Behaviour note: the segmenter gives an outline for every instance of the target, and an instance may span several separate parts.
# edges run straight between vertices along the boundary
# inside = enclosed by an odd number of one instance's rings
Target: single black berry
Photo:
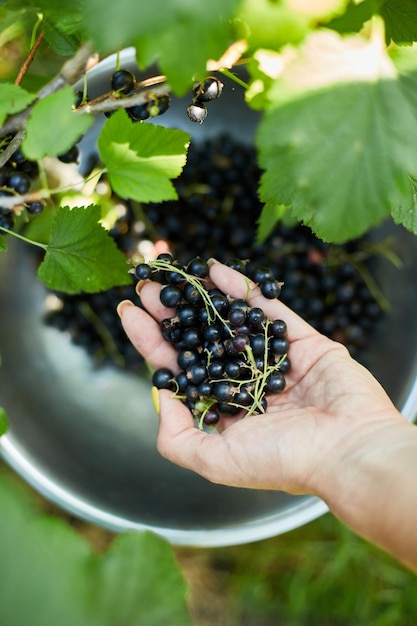
[[[34,201],[32,202],[31,202],[26,205],[26,209],[29,214],[34,215],[38,214],[42,212],[45,206],[43,202],[39,201]]]
[[[28,192],[30,188],[31,184],[31,180],[29,176],[23,172],[17,171],[10,175],[7,181],[7,186],[15,191],[19,194],[24,194]]]
[[[160,389],[166,389],[173,390],[175,389],[174,376],[173,372],[167,368],[162,368],[155,370],[152,376],[152,385]]]
[[[210,101],[217,98],[221,95],[223,88],[223,83],[215,77],[209,76],[201,82],[194,85],[193,90],[193,94],[195,101],[201,102],[205,102]]]
[[[272,278],[267,278],[261,282],[259,286],[260,286],[261,292],[264,297],[269,299],[273,299],[278,298],[281,292],[281,287],[278,281]]]
[[[275,371],[268,375],[266,379],[265,389],[266,393],[275,394],[281,393],[285,389],[286,383],[283,373],[279,371]]]
[[[112,90],[123,94],[127,94],[131,92],[135,85],[136,79],[133,73],[126,69],[121,69],[114,72],[111,78],[111,86]]]
[[[186,111],[189,118],[192,122],[201,123],[206,119],[207,115],[207,110],[206,106],[202,103],[193,103],[188,106]]]
[[[147,103],[143,103],[126,108],[126,112],[133,122],[143,121],[149,118],[150,116]]]
[[[78,161],[79,155],[79,150],[77,146],[73,145],[68,151],[62,154],[57,157],[60,161],[66,164],[72,163],[76,163]]]
[[[150,278],[152,273],[152,269],[151,268],[148,264],[144,263],[141,263],[135,267],[135,275],[137,279],[142,280],[146,280]]]
[[[169,307],[177,307],[182,300],[182,290],[175,285],[171,284],[166,284],[168,285],[163,286],[160,292],[160,300],[163,305]]]

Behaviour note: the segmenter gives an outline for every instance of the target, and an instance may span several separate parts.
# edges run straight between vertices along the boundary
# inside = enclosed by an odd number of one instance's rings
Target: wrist
[[[417,567],[417,538],[414,531],[415,520],[417,515],[417,482],[414,478],[417,472],[417,428],[398,415],[394,415],[382,422],[367,425],[346,438],[344,450],[333,459],[329,458],[317,485],[316,492],[328,505],[333,514],[356,532],[390,552],[400,560]]]

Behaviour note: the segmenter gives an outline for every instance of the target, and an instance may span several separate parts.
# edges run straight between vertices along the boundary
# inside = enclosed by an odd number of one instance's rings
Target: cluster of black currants
[[[159,389],[169,389],[188,406],[197,421],[200,428],[217,424],[221,415],[233,416],[264,413],[267,408],[267,394],[281,394],[286,386],[285,375],[291,366],[288,357],[289,346],[286,323],[281,319],[269,320],[260,307],[251,307],[245,299],[233,299],[217,288],[211,287],[207,280],[209,272],[207,262],[199,257],[192,258],[184,267],[168,253],[163,253],[149,263],[139,263],[134,271],[137,278],[154,280],[161,283],[160,300],[163,305],[174,310],[174,314],[161,321],[160,326],[163,338],[173,345],[177,352],[178,373],[165,367],[154,370],[152,384]]]
[[[221,95],[224,85],[220,80],[212,76],[208,76],[203,81],[196,83],[193,87],[193,99],[191,104],[187,108],[187,114],[190,120],[201,124],[207,118],[207,110],[206,103],[217,98]]]
[[[19,148],[12,154],[8,161],[0,170],[0,226],[5,229],[12,230],[15,224],[15,210],[1,205],[1,199],[15,195],[23,195],[29,192],[33,181],[37,179],[39,175],[38,163],[28,160]],[[19,205],[18,210],[26,209],[28,214],[33,215],[40,213],[44,207],[44,203],[40,200],[28,202],[23,205]],[[12,139],[14,135],[10,135],[2,142],[5,149]]]
[[[140,104],[127,108],[126,111],[131,120],[135,122],[139,121],[143,121],[151,117],[155,117],[166,112],[170,105],[170,98],[168,94],[158,96],[154,95],[149,95],[146,101]],[[111,77],[111,88],[113,93],[125,96],[133,93],[137,85],[136,77],[129,69],[119,69],[114,72]],[[108,117],[112,112],[106,114]]]

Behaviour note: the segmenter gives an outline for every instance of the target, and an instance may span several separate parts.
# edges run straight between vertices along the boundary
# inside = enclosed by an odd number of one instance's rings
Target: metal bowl
[[[149,379],[109,367],[97,369],[82,348],[74,345],[67,334],[43,323],[46,289],[36,278],[35,259],[25,244],[9,238],[9,251],[0,258],[0,302],[2,317],[0,328],[0,405],[4,406],[10,418],[10,430],[1,440],[0,450],[5,461],[40,493],[74,515],[114,531],[149,529],[161,535],[174,544],[194,546],[218,546],[244,543],[280,534],[317,518],[328,510],[324,502],[315,497],[290,495],[280,492],[236,489],[212,484],[193,473],[173,465],[160,457],[155,447],[157,420],[151,400]],[[380,323],[362,360],[382,383],[396,405],[408,420],[414,420],[417,410],[417,298],[415,271],[417,265],[417,239],[404,229],[388,224],[372,233],[377,238],[392,233],[397,251],[405,263],[400,271],[382,259],[376,260],[373,273],[393,307]],[[231,92],[218,103],[213,102],[206,125],[196,126],[187,120],[184,107],[189,101],[180,99],[159,123],[180,127],[192,133],[196,140],[225,130],[253,142],[254,118],[244,106],[238,117],[235,112],[238,93]],[[107,59],[90,74],[92,96],[114,68],[114,59]],[[99,126],[99,121],[83,147],[83,158],[87,158]],[[123,66],[134,66],[134,51],[126,50],[122,56]]]

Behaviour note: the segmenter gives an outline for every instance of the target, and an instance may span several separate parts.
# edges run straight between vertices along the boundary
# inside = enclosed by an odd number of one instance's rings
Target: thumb
[[[157,449],[163,457],[178,465],[203,475],[210,479],[210,458],[212,454],[213,438],[217,439],[216,435],[211,435],[195,427],[193,415],[181,400],[172,397],[172,392],[168,390],[152,390],[155,405],[157,397],[160,406],[154,406],[159,414],[159,426],[157,440]]]

